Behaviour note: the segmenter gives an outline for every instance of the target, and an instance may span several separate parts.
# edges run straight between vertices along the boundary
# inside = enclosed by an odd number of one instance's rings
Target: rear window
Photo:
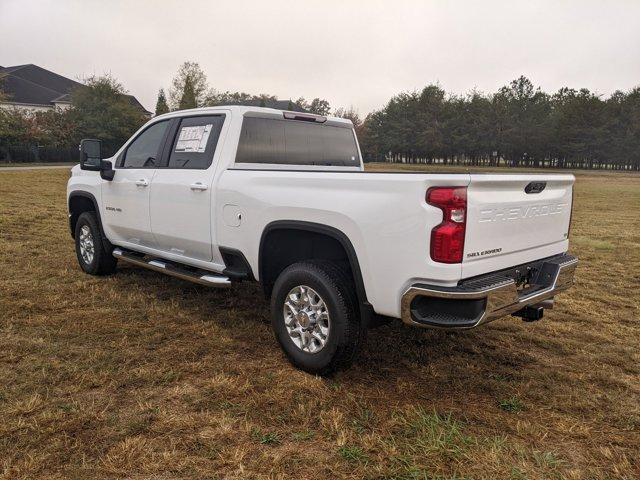
[[[303,165],[354,166],[360,166],[360,161],[354,135],[351,129],[316,123],[300,121],[248,117],[244,119],[235,163]]]

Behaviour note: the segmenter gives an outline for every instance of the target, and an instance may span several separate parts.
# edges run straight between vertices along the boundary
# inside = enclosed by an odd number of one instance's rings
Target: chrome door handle
[[[140,179],[134,182],[138,186],[146,187],[149,185],[149,181],[146,179]]]
[[[191,190],[196,190],[203,191],[208,189],[208,186],[200,182],[195,182],[197,183],[192,183],[190,186]]]

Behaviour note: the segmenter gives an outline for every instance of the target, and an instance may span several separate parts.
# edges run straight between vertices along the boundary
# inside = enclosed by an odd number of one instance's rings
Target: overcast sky
[[[186,1],[154,0],[127,1],[99,0],[56,1],[0,0],[0,66],[33,63],[73,79],[94,74],[111,73],[149,109],[153,110],[159,87],[167,88],[179,65],[186,60],[199,62],[214,89],[274,94],[283,99],[323,97],[334,107],[353,106],[362,114],[382,107],[393,94],[438,82],[447,92],[464,93],[473,88],[490,93],[523,73],[549,93],[562,86],[585,87],[607,96],[617,89],[627,90],[640,84],[640,1],[422,1],[326,0]]]

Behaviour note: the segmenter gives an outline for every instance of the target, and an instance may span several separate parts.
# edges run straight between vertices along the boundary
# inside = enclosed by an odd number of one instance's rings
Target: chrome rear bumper
[[[415,326],[463,329],[472,328],[479,325],[516,312],[528,306],[533,306],[552,298],[558,293],[568,289],[573,283],[575,270],[579,259],[567,254],[563,254],[498,272],[463,281],[456,287],[440,287],[421,284],[412,285],[402,296],[401,307],[402,320],[406,323]],[[518,284],[524,273],[528,279],[527,287],[519,290]]]

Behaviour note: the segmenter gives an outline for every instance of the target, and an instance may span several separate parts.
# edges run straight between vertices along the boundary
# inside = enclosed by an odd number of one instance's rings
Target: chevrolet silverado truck
[[[407,173],[365,172],[353,124],[345,119],[255,107],[233,106],[178,111],[155,117],[136,132],[112,157],[102,160],[100,140],[86,139],[80,145],[80,164],[72,168],[67,190],[70,227],[80,267],[90,275],[113,274],[118,260],[219,289],[244,281],[259,281],[270,303],[271,322],[276,338],[289,360],[297,367],[314,374],[327,375],[350,364],[362,344],[368,328],[397,317],[410,326],[467,329],[510,315],[536,321],[552,305],[556,294],[572,286],[577,259],[567,253],[574,178],[571,174]]]

